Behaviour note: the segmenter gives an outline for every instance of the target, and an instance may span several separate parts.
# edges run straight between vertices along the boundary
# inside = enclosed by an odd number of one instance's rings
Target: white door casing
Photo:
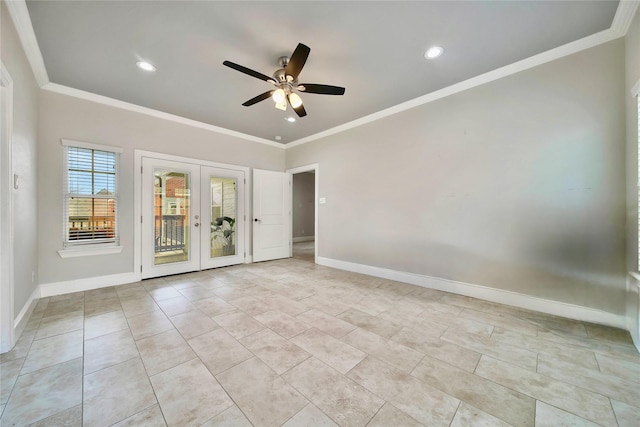
[[[291,173],[253,169],[253,262],[291,257]]]
[[[15,338],[14,321],[13,244],[13,194],[12,138],[13,108],[13,81],[4,64],[0,63],[0,169],[1,173],[0,180],[0,353],[8,352],[13,347]]]

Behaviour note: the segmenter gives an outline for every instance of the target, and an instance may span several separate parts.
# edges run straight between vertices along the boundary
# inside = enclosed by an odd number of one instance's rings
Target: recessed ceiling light
[[[279,141],[283,138],[282,137],[278,135],[279,136],[275,136],[275,140]]]
[[[433,46],[426,51],[424,55],[425,59],[433,59],[438,57],[442,55],[445,49],[439,46]]]
[[[296,121],[295,117],[289,116],[290,117],[285,117],[285,120],[291,123],[295,122]]]
[[[149,63],[144,61],[139,61],[135,63],[140,69],[151,72],[156,71],[156,67]]]

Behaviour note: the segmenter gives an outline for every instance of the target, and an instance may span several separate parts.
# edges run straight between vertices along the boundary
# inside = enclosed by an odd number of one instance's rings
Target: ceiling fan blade
[[[305,117],[307,114],[305,109],[303,105],[301,104],[299,107],[295,108],[292,107],[293,109],[300,118]]]
[[[274,91],[268,91],[266,92],[261,94],[247,101],[242,104],[244,106],[250,106],[262,101],[271,97]]]
[[[318,94],[333,95],[343,95],[345,92],[345,88],[341,87],[328,85],[318,84],[309,84],[306,83],[298,85],[298,89],[306,93]]]
[[[258,72],[245,67],[235,63],[228,61],[224,61],[223,64],[224,65],[231,68],[253,77],[275,84],[275,81],[270,77]]]
[[[295,81],[305,64],[310,52],[310,48],[302,43],[299,43],[291,56],[289,61],[285,69],[285,73],[292,76]]]

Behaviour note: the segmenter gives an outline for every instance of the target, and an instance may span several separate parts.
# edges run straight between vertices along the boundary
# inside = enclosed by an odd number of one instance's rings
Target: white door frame
[[[15,342],[13,252],[13,182],[12,149],[13,99],[13,81],[4,64],[0,62],[0,85],[6,96],[2,97],[0,130],[2,134],[0,138],[0,170],[2,174],[0,178],[0,353],[10,351]]]
[[[315,163],[286,170],[292,175],[305,172],[315,172],[314,187],[314,228],[314,261],[317,265],[318,258],[319,240],[318,230],[319,214],[318,204],[319,200],[319,164]],[[293,215],[291,219],[292,224],[290,229],[293,230]],[[291,252],[290,256],[292,256],[293,241],[290,247],[291,247]],[[293,184],[291,187],[291,192],[293,192]]]
[[[246,180],[244,202],[245,204],[245,213],[250,205],[249,197],[251,193],[249,175],[249,168],[241,166],[214,162],[205,160],[197,159],[174,155],[135,149],[134,152],[134,169],[136,177],[134,180],[134,218],[137,218],[134,222],[134,271],[140,281],[141,277],[142,259],[142,222],[137,219],[142,217],[142,157],[149,157],[162,160],[167,160],[186,163],[243,171]],[[244,221],[245,227],[244,233],[245,237],[245,250],[250,247],[250,237],[249,228],[250,221]],[[248,255],[245,259],[245,263],[250,263],[251,259]]]

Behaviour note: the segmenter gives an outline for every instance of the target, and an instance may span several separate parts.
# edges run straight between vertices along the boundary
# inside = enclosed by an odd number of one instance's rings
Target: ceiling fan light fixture
[[[141,69],[147,71],[152,72],[156,71],[156,67],[149,63],[145,61],[139,61],[135,63]]]
[[[273,100],[276,104],[276,108],[278,104],[286,103],[286,96],[285,92],[282,88],[278,88],[273,92],[272,97]]]
[[[288,97],[289,97],[289,101],[291,105],[294,109],[300,107],[302,104],[302,99],[295,93],[290,93]]]
[[[287,105],[286,101],[282,101],[284,102],[276,102],[275,107],[280,110],[285,111],[287,110]]]
[[[432,47],[431,47],[426,51],[424,55],[425,59],[433,59],[438,57],[442,55],[445,49],[439,46],[434,46]]]

